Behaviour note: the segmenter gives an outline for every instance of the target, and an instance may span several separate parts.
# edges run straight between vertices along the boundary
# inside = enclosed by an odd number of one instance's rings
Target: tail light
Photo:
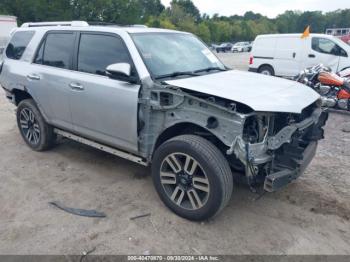
[[[252,56],[250,56],[249,63],[251,65],[252,65],[254,61],[254,57]]]

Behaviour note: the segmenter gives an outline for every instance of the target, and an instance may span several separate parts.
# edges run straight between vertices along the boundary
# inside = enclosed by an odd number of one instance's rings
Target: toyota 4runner
[[[323,128],[329,115],[321,109],[319,95],[308,87],[292,81],[228,69],[218,59],[198,38],[188,33],[142,27],[90,26],[85,22],[75,21],[58,23],[27,23],[13,33],[5,51],[1,68],[0,82],[6,93],[7,98],[17,106],[17,123],[21,135],[29,147],[36,151],[43,151],[53,147],[57,136],[62,136],[91,146],[145,166],[152,164],[152,176],[155,187],[164,204],[178,215],[191,220],[204,220],[215,215],[225,207],[231,196],[235,179],[246,182],[252,189],[261,184],[265,191],[273,192],[288,184],[302,174],[315,155],[318,140],[323,138]]]

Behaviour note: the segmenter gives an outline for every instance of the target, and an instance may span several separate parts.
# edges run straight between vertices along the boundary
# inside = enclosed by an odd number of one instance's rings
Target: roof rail
[[[30,22],[22,24],[21,28],[32,27],[37,27],[54,26],[71,26],[82,27],[89,26],[89,24],[87,22],[83,21],[59,21],[57,22]]]

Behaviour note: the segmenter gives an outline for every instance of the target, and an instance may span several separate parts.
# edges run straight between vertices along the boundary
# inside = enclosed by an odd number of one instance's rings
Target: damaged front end
[[[316,102],[308,107],[300,114],[276,113],[255,113],[247,117],[244,126],[243,135],[236,137],[227,154],[233,154],[242,162],[245,167],[245,174],[249,185],[259,184],[264,183],[264,189],[269,192],[273,192],[288,184],[303,174],[306,168],[310,163],[315,155],[318,141],[324,138],[324,132],[322,128],[325,125],[328,118],[328,112],[324,111],[318,106]]]

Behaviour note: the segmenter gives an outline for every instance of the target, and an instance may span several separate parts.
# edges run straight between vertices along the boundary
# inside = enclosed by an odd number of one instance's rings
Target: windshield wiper
[[[158,80],[160,79],[169,78],[180,76],[187,76],[185,75],[192,76],[200,76],[194,72],[190,71],[177,71],[179,72],[175,72],[168,74],[157,76],[154,78]]]
[[[225,69],[218,67],[209,67],[207,68],[194,71],[194,73],[206,72],[215,71],[227,71],[227,69]]]

